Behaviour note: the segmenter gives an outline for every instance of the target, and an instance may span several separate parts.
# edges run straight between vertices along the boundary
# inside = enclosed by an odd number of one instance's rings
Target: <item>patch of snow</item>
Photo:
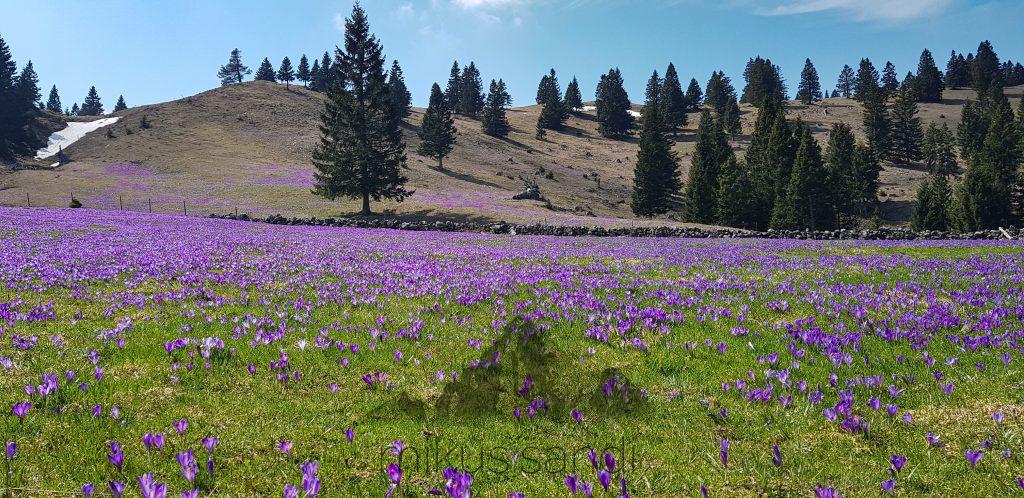
[[[596,111],[596,106],[585,105],[581,108],[585,112],[592,111]],[[632,116],[638,118],[642,116],[641,112],[633,110],[626,111]]]
[[[51,168],[55,168],[60,166],[61,163],[59,162],[55,162],[50,165]]]
[[[116,123],[121,117],[109,117],[87,122],[69,122],[67,127],[59,131],[54,133],[49,137],[47,147],[38,150],[35,155],[36,159],[40,160],[48,158],[57,154],[61,149],[66,148],[83,137],[88,133],[108,125]]]

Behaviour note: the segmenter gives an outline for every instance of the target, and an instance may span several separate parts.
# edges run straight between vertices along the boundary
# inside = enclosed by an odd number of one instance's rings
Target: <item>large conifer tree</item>
[[[708,110],[704,110],[701,115],[696,137],[696,143],[689,175],[684,194],[684,213],[689,222],[710,224],[715,222],[717,216],[719,183],[719,173],[723,165],[733,154],[729,146],[721,123],[716,121]]]
[[[939,173],[932,173],[927,181],[921,185],[918,191],[915,209],[910,225],[916,230],[932,230],[945,231],[950,228],[949,208],[951,204],[951,190],[946,175]]]
[[[461,83],[459,102],[458,107],[455,111],[463,115],[474,118],[483,110],[484,104],[483,84],[479,70],[476,68],[475,64],[472,60],[469,65],[464,68],[460,79]]]
[[[47,101],[46,108],[50,111],[58,114],[62,114],[64,112],[57,88],[54,84],[49,92],[49,96]]]
[[[935,123],[931,123],[925,133],[922,145],[922,155],[929,172],[941,175],[950,175],[955,173],[957,169],[957,160],[954,148],[954,140],[953,133],[945,123],[939,128]]]
[[[286,82],[286,88],[289,88],[290,82],[295,80],[295,72],[289,57],[285,56],[283,59],[276,74],[277,81]]]
[[[411,109],[411,94],[408,89],[405,82],[403,73],[398,60],[394,60],[390,70],[387,83],[392,117],[399,122],[409,116]]]
[[[606,137],[620,137],[629,134],[634,122],[633,116],[629,113],[631,106],[619,68],[613,68],[607,74],[602,76],[598,85],[596,93],[596,110],[599,132]]]
[[[564,104],[568,112],[580,112],[583,107],[583,103],[582,96],[577,79],[574,76],[572,80],[569,84],[565,93]]]
[[[236,48],[231,51],[228,63],[221,67],[218,73],[218,77],[221,81],[222,86],[241,83],[245,75],[251,74],[251,70],[241,62],[241,51]]]
[[[940,102],[942,99],[942,94],[944,87],[942,74],[937,67],[933,57],[930,51],[926,49],[921,54],[918,66],[918,70],[914,80],[915,82],[918,100],[921,102]]]
[[[900,82],[897,75],[895,67],[891,61],[887,61],[882,72],[881,84],[881,88],[884,92],[887,98],[893,94],[900,86]]]
[[[868,143],[877,157],[884,157],[888,152],[890,145],[891,126],[884,97],[880,91],[876,89],[861,98],[863,107],[863,124],[864,132],[867,137]]]
[[[15,153],[20,152],[23,139],[21,131],[22,127],[23,115],[20,111],[22,106],[19,101],[16,88],[17,67],[10,50],[4,40],[0,36],[0,158],[12,158]]]
[[[980,43],[970,67],[971,84],[980,96],[988,94],[993,83],[997,82],[1000,78],[1000,66],[999,59],[990,42],[986,40]]]
[[[779,228],[808,228],[812,230],[827,229],[831,228],[835,219],[831,202],[827,176],[822,160],[820,147],[812,136],[809,127],[803,127],[800,142],[786,194],[782,201],[784,206],[778,211],[779,219],[773,219],[773,224]]]
[[[805,64],[801,74],[801,78],[796,97],[805,104],[809,104],[814,101],[820,101],[822,97],[821,87],[817,71],[810,59],[805,59]]]
[[[458,60],[454,61],[450,70],[450,74],[444,94],[449,109],[456,110],[459,106],[461,97],[462,81],[461,82],[462,74]]]
[[[631,205],[634,214],[641,216],[652,216],[669,211],[672,196],[676,194],[680,186],[678,167],[678,160],[665,133],[665,124],[661,114],[662,105],[661,99],[665,97],[662,93],[662,83],[656,71],[649,79],[639,141],[639,148],[634,173],[634,184]]]
[[[760,107],[765,100],[771,98],[785,101],[787,91],[786,86],[782,77],[780,68],[772,63],[770,59],[764,59],[758,56],[748,61],[744,74],[746,84],[740,102],[751,104],[756,107]]]
[[[863,58],[860,63],[855,84],[855,98],[862,101],[871,98],[876,97],[880,89],[878,72],[869,59]]]
[[[695,78],[692,77],[686,92],[686,98],[687,104],[690,110],[697,110],[703,102],[704,98],[702,90],[698,82]]]
[[[510,131],[510,126],[507,119],[506,110],[512,101],[505,84],[502,79],[496,82],[492,79],[489,90],[485,107],[483,112],[482,125],[484,133],[490,136],[501,138],[506,137]]]
[[[736,98],[736,92],[732,85],[730,78],[720,71],[717,71],[712,73],[707,85],[705,95],[706,104],[708,105],[715,111],[716,115],[720,116],[725,112],[725,108],[728,103],[730,98]]]
[[[321,75],[321,71],[320,64],[318,59],[314,59],[310,72],[310,81],[308,85],[309,88],[314,91],[326,91],[320,87]]]
[[[851,97],[855,88],[856,76],[853,69],[849,65],[845,65],[838,78],[836,90],[842,97],[847,98]]]
[[[674,65],[671,62],[666,70],[662,88],[660,92],[661,96],[659,103],[660,107],[660,115],[666,130],[675,135],[679,127],[687,125],[687,98],[681,87],[681,83]]]
[[[299,80],[303,82],[304,87],[309,88],[309,82],[311,79],[310,67],[309,62],[307,57],[304,53],[300,58],[295,77]]]
[[[89,91],[82,105],[79,110],[78,115],[83,116],[98,116],[103,114],[104,110],[99,96],[94,86],[92,86]]]
[[[908,165],[921,159],[921,143],[923,139],[923,133],[920,119],[917,115],[918,111],[916,92],[911,88],[905,88],[898,91],[891,110],[889,142],[888,153],[886,157],[894,163]]]
[[[438,160],[438,169],[443,169],[443,160],[451,151],[456,141],[456,131],[451,109],[448,107],[447,100],[441,90],[439,85],[435,83],[432,87],[428,107],[425,112],[421,129],[419,133],[421,143],[418,149],[419,154]]]
[[[255,80],[260,81],[276,82],[275,72],[268,58],[264,58],[262,62],[255,75]]]
[[[114,107],[112,112],[116,112],[120,111],[125,110],[128,108],[124,100],[123,95],[119,95],[119,97]]]
[[[391,116],[382,46],[371,32],[365,12],[357,2],[345,24],[344,51],[337,52],[340,79],[327,90],[327,100],[321,118],[321,139],[313,154],[313,163],[316,168],[314,193],[332,199],[344,197],[362,199],[362,214],[370,214],[370,200],[393,199],[400,202],[412,193],[404,188],[407,179],[400,172],[405,162],[404,145],[397,123]]]

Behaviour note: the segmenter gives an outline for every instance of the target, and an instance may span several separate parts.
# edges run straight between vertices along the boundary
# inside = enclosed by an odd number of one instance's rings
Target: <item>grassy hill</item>
[[[93,208],[147,210],[181,213],[183,200],[190,214],[245,212],[252,214],[338,216],[358,211],[356,202],[331,202],[311,195],[312,167],[308,158],[318,136],[317,125],[323,96],[298,87],[253,81],[242,85],[214,89],[185,99],[129,109],[116,114],[122,119],[111,127],[113,138],[100,129],[65,150],[72,162],[53,168],[27,168],[0,173],[0,205],[25,205],[27,192],[33,205],[66,206],[71,195]],[[415,153],[419,140],[415,132],[422,118],[422,109],[414,109],[405,129],[410,186],[417,192],[405,202],[375,204],[374,209],[412,219],[439,218],[484,221],[541,222],[553,224],[620,225],[674,222],[672,216],[654,222],[634,219],[628,207],[637,139],[612,140],[599,137],[593,111],[570,119],[564,132],[550,132],[542,141],[533,137],[539,106],[526,106],[509,111],[513,134],[503,140],[482,135],[479,121],[458,117],[459,140],[443,171],[435,169],[434,162]],[[880,196],[885,220],[899,223],[910,218],[913,195],[926,173],[918,168],[884,168]],[[789,114],[811,124],[822,145],[833,122],[848,122],[860,136],[860,106],[849,99],[828,99],[811,106],[791,102]],[[942,103],[921,105],[922,121],[958,124],[964,100],[974,96],[971,90],[950,90]],[[690,115],[690,127],[679,134],[677,146],[685,176],[689,166],[697,115]],[[511,200],[521,190],[525,179],[536,179],[547,202]],[[750,133],[757,110],[743,106],[743,132]],[[750,137],[739,136],[733,145],[742,152]],[[1021,97],[1022,86],[1008,90],[1014,102]],[[152,126],[146,129],[139,127],[144,115]]]

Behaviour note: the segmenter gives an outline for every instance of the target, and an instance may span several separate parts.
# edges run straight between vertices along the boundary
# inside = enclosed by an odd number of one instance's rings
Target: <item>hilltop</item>
[[[71,196],[92,208],[147,210],[181,213],[183,200],[190,214],[244,212],[256,215],[339,216],[358,211],[357,203],[328,201],[310,194],[313,178],[309,155],[318,138],[318,118],[324,96],[300,87],[257,81],[215,89],[171,102],[133,108],[113,114],[121,119],[109,128],[90,133],[64,151],[72,161],[52,169],[43,164],[0,173],[0,205],[25,205],[27,192],[33,205],[66,206]],[[508,113],[513,130],[506,140],[483,135],[479,121],[457,117],[458,143],[442,170],[435,169],[433,161],[414,153],[419,142],[416,132],[424,110],[415,107],[404,128],[408,158],[406,175],[415,194],[405,202],[375,204],[373,209],[409,219],[441,219],[584,225],[627,225],[676,223],[672,216],[652,221],[634,219],[628,205],[637,146],[636,139],[616,140],[600,137],[592,110],[570,118],[563,132],[550,132],[540,141],[534,134],[539,106],[513,107]],[[921,169],[886,166],[881,176],[880,200],[884,220],[900,224],[910,218],[915,191],[927,173]],[[860,105],[851,99],[835,98],[808,105],[790,101],[787,114],[810,124],[823,146],[832,123],[845,122],[862,138]],[[946,90],[941,104],[920,104],[922,123],[942,122],[957,126],[963,104],[975,95],[971,89]],[[697,118],[694,112],[676,142],[684,177],[689,167]],[[535,180],[548,201],[512,200],[527,180]],[[742,106],[743,133],[750,133],[757,112],[753,107]],[[1015,107],[1024,87],[1006,89]],[[732,145],[741,153],[749,137],[741,134]],[[144,115],[150,127],[140,127]]]

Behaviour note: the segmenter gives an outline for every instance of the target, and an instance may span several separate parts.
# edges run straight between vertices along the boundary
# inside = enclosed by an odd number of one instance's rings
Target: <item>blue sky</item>
[[[452,60],[475,61],[486,80],[501,77],[509,84],[516,105],[532,104],[539,78],[552,66],[558,71],[563,88],[574,75],[578,77],[586,99],[590,99],[600,74],[614,66],[621,67],[631,99],[641,101],[646,80],[655,68],[662,74],[668,62],[673,61],[685,82],[695,76],[703,86],[712,70],[724,69],[740,90],[745,60],[759,53],[781,66],[793,94],[805,56],[813,59],[825,87],[832,88],[843,63],[855,66],[860,57],[870,57],[880,69],[890,59],[901,75],[914,68],[922,48],[930,48],[943,69],[950,50],[973,51],[981,39],[990,39],[1002,59],[1024,60],[1024,2],[1017,0],[363,0],[374,31],[383,42],[389,58],[399,58],[417,106],[426,103],[432,81],[445,82]],[[351,1],[224,1],[46,0],[35,2],[0,0],[0,33],[10,46],[20,67],[31,58],[46,91],[55,83],[66,106],[83,100],[89,86],[95,84],[108,110],[122,93],[130,106],[184,97],[217,86],[216,70],[234,46],[241,49],[246,63],[254,70],[265,56],[277,66],[286,54],[296,64],[301,54],[318,55],[342,41],[339,26],[351,10]]]

